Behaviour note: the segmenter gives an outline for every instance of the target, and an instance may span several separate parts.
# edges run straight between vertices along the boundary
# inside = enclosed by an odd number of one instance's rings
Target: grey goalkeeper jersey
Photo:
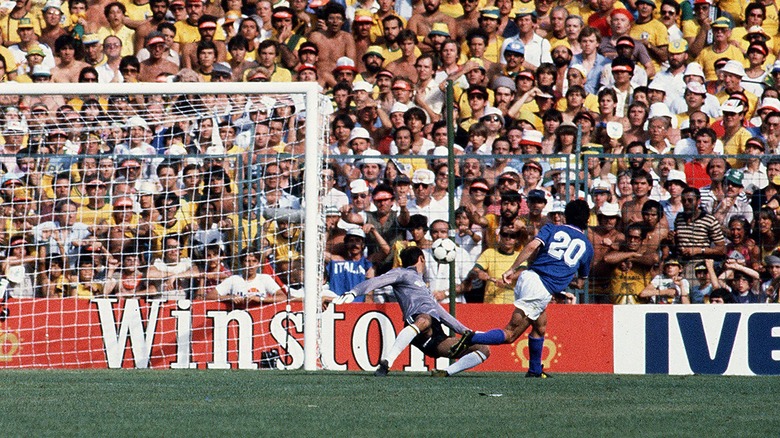
[[[427,314],[436,319],[456,332],[460,334],[464,333],[468,328],[443,309],[441,305],[435,301],[431,292],[427,287],[421,275],[413,268],[395,268],[380,276],[364,281],[353,288],[350,292],[358,296],[386,286],[392,286],[396,297],[402,310],[405,321],[410,324],[414,321],[414,316],[421,314]]]

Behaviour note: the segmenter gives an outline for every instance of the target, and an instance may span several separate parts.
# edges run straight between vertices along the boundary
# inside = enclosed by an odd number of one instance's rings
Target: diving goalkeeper
[[[416,346],[424,353],[432,358],[445,357],[461,359],[443,370],[434,370],[431,375],[439,377],[446,377],[474,367],[485,361],[489,356],[490,352],[487,346],[475,344],[461,352],[452,355],[449,350],[457,341],[457,337],[446,335],[443,330],[442,323],[456,333],[464,335],[469,329],[448,313],[436,301],[422,278],[426,266],[423,251],[417,247],[409,247],[400,252],[402,267],[394,269],[380,276],[364,281],[343,295],[333,300],[333,304],[350,303],[355,297],[386,286],[392,286],[401,308],[406,326],[398,335],[387,354],[381,358],[379,366],[374,375],[380,377],[386,376],[394,361],[409,344]]]

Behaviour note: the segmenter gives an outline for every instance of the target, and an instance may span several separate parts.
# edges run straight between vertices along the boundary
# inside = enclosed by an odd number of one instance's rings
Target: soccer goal
[[[211,368],[317,368],[321,306],[323,213],[320,204],[320,172],[327,143],[327,116],[330,103],[313,83],[172,83],[130,84],[0,84],[4,173],[0,178],[2,198],[0,292],[0,367]]]

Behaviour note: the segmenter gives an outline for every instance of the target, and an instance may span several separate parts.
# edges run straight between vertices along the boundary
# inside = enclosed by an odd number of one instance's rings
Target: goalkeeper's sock
[[[503,329],[494,329],[487,332],[475,333],[472,338],[470,344],[496,345],[503,344],[506,340],[505,333]]]
[[[399,333],[391,347],[385,359],[388,361],[388,365],[392,366],[394,361],[401,353],[413,340],[420,332],[417,326],[413,324],[407,326]]]
[[[542,365],[542,356],[544,341],[544,337],[540,338],[529,337],[528,339],[529,355],[529,372],[535,374],[539,374],[543,372]]]
[[[474,351],[467,354],[461,358],[461,359],[447,367],[445,371],[451,376],[460,372],[474,367],[484,362],[486,359],[485,355],[480,351]]]

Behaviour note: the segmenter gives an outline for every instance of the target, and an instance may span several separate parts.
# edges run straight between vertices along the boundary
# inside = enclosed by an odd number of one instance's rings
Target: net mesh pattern
[[[95,298],[139,299],[141,316],[147,329],[157,301],[169,307],[190,299],[185,308],[195,314],[199,302],[224,301],[226,310],[247,309],[252,316],[253,333],[271,332],[272,319],[279,318],[281,328],[296,325],[293,314],[301,312],[304,293],[320,293],[321,283],[304,287],[304,167],[319,168],[328,135],[326,117],[318,121],[318,163],[305,163],[306,94],[150,94],[146,95],[60,96],[3,96],[3,174],[0,180],[3,202],[0,241],[3,250],[2,309],[4,338],[16,337],[16,345],[34,344],[41,330],[31,330],[26,319],[32,317],[59,339],[49,358],[28,358],[41,353],[41,346],[15,350],[8,362],[36,366],[101,366],[105,362],[104,345],[94,344],[94,326],[98,325]],[[303,340],[299,323],[285,334],[257,337],[251,355],[257,359],[275,349],[284,365],[295,361],[287,355],[291,335]],[[151,366],[174,362],[176,353],[164,342],[177,342],[170,322],[176,319],[169,313],[156,325],[163,343],[152,347]],[[229,323],[228,357],[235,358],[240,324]],[[217,322],[197,322],[193,316],[192,344],[199,342],[198,330],[216,326]],[[127,306],[116,313],[117,336],[121,335]],[[67,344],[84,354],[65,354]],[[76,303],[45,298],[74,298]],[[318,262],[318,278],[322,278],[322,262]],[[321,109],[329,102],[320,99]]]

